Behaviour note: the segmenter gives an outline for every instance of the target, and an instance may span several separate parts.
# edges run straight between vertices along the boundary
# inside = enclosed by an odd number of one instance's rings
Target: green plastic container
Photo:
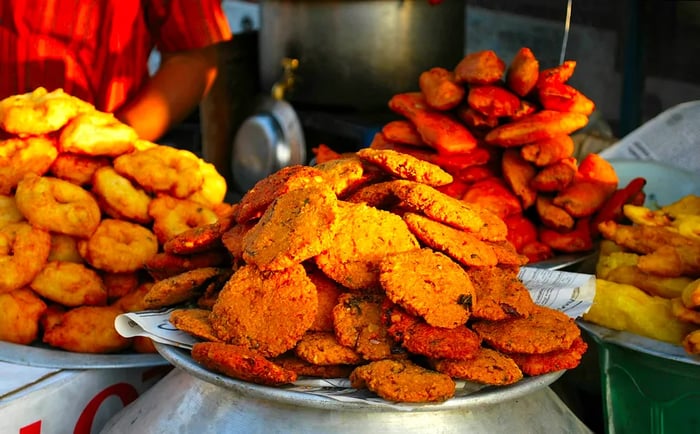
[[[641,434],[645,433],[668,434],[700,433],[700,359],[686,355],[682,348],[629,333],[615,331],[583,322],[578,323],[588,332],[597,345],[599,354],[603,408],[605,428],[608,434],[628,433]]]

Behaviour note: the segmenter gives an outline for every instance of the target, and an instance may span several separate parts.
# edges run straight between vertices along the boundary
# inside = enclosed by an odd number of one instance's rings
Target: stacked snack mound
[[[124,339],[113,328],[114,317],[126,311],[144,309],[135,295],[154,280],[145,271],[145,265],[157,257],[166,239],[193,227],[214,222],[231,207],[223,203],[227,183],[213,166],[190,152],[139,140],[134,130],[116,119],[112,114],[97,111],[93,106],[58,89],[50,92],[42,87],[30,93],[12,96],[0,101],[0,296],[0,340],[23,344],[39,341],[55,347],[77,352],[104,353],[120,351],[135,346],[136,350],[149,351],[148,341]],[[220,263],[227,258],[223,255],[210,260]]]
[[[590,229],[596,227],[598,214],[605,213],[606,203],[618,186],[618,179],[612,166],[596,154],[588,154],[579,161],[574,156],[574,143],[570,135],[585,126],[595,106],[593,102],[567,82],[574,73],[576,62],[571,60],[544,70],[529,48],[521,48],[508,66],[491,49],[467,54],[452,71],[438,66],[423,72],[418,79],[419,91],[396,94],[387,104],[401,119],[387,123],[375,137],[370,147],[376,149],[393,149],[436,164],[455,177],[452,183],[439,187],[441,191],[465,202],[482,205],[502,218],[509,228],[508,239],[532,262],[548,259],[556,254],[592,251],[595,243]],[[336,157],[327,146],[316,148],[318,161]]]
[[[156,281],[144,298],[150,308],[176,306],[169,319],[176,327],[198,338],[191,351],[193,359],[208,369],[238,379],[274,387],[295,382],[299,376],[328,378],[347,377],[354,388],[365,388],[392,402],[440,402],[455,396],[457,380],[489,385],[512,385],[523,378],[576,367],[587,348],[573,319],[558,311],[536,305],[518,276],[520,266],[527,261],[507,239],[507,225],[493,212],[442,193],[439,189],[453,182],[453,176],[434,164],[397,151],[367,148],[317,165],[285,167],[260,181],[235,205],[232,213],[207,226],[187,230],[164,243],[164,253],[173,258],[194,254],[205,255],[224,246],[231,256],[231,266],[218,268],[190,265],[188,270]],[[202,284],[205,278],[216,279],[217,284]]]

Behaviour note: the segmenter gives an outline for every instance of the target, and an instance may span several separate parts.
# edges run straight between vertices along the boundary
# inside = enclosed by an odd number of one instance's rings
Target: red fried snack
[[[573,87],[566,84],[548,81],[544,81],[538,88],[538,98],[544,109],[580,113],[589,116],[595,109],[595,103],[578,90]]]
[[[560,135],[551,138],[524,145],[521,149],[521,155],[525,160],[530,162],[539,167],[547,166],[572,155],[574,151],[574,143],[572,138],[568,135]]]
[[[395,120],[387,123],[381,128],[381,133],[385,139],[389,141],[407,145],[420,146],[426,146],[412,122],[408,120]]]
[[[577,179],[595,181],[608,186],[608,188],[613,190],[617,189],[619,179],[615,170],[611,163],[599,155],[594,153],[589,153],[581,161],[578,168]]]
[[[536,210],[540,220],[543,225],[554,230],[563,232],[571,230],[574,226],[574,218],[563,209],[557,206],[552,203],[552,198],[547,196],[539,195],[536,201]]]
[[[527,209],[533,205],[537,196],[537,191],[530,186],[531,180],[536,176],[536,168],[530,163],[523,159],[517,149],[508,149],[503,153],[501,164],[503,177],[512,190],[520,199],[522,203],[522,209]]]
[[[477,141],[466,127],[448,114],[431,110],[426,107],[427,103],[419,92],[418,97],[414,93],[395,94],[389,101],[389,107],[394,111],[406,117],[412,121],[425,143],[439,152],[448,154],[466,152],[470,151],[477,145]]]
[[[433,186],[447,185],[453,181],[452,175],[443,170],[440,166],[399,152],[387,149],[381,150],[369,148],[363,148],[356,153],[362,160],[376,165],[385,171],[399,178],[414,181]]]
[[[523,246],[520,253],[524,255],[528,258],[528,263],[533,263],[546,260],[552,258],[554,255],[552,248],[545,244],[539,241],[533,241]]]
[[[494,85],[485,85],[483,86],[475,86],[470,89],[467,99],[469,107],[473,109],[487,117],[508,117],[514,115],[520,107],[520,98],[502,87]]]
[[[530,182],[530,186],[538,192],[558,192],[562,190],[572,183],[577,173],[577,161],[575,157],[567,157],[541,168],[535,176]]]
[[[591,232],[594,237],[599,236],[599,231],[598,227],[601,222],[611,220],[619,222],[623,217],[623,206],[628,203],[632,203],[638,196],[641,192],[643,195],[643,189],[646,183],[646,179],[642,177],[638,177],[631,180],[626,186],[615,191],[596,213],[591,221]]]
[[[566,60],[560,65],[540,71],[537,86],[544,85],[548,83],[564,83],[568,81],[574,73],[576,66],[576,61],[570,60]]]
[[[572,231],[562,232],[545,227],[540,227],[539,236],[540,241],[555,250],[569,253],[589,251],[593,249],[593,242],[590,230],[590,218],[580,218],[576,222]]]
[[[506,184],[502,178],[496,177],[491,177],[475,182],[470,186],[462,197],[463,201],[481,206],[495,214],[501,219],[505,219],[508,215],[521,213],[523,208],[519,199]]]
[[[537,228],[533,222],[522,214],[512,214],[503,219],[508,229],[507,240],[512,244],[518,252],[522,252],[524,246],[529,243],[537,240]]]
[[[549,110],[542,110],[513,122],[502,125],[493,129],[486,135],[485,140],[489,144],[506,147],[522,145],[554,137],[560,135],[567,135],[572,133],[585,126],[588,122],[588,116],[580,113],[564,112],[560,112]]]
[[[590,180],[576,180],[576,179],[556,195],[553,200],[553,204],[559,206],[568,212],[571,216],[576,218],[589,217],[602,207],[602,206],[615,190],[617,186]]]
[[[499,119],[496,117],[489,117],[474,109],[466,105],[460,105],[455,112],[457,117],[466,125],[472,129],[479,130],[483,130],[487,131],[495,127],[499,124]]]
[[[427,104],[434,109],[444,111],[449,110],[455,107],[463,100],[465,93],[464,87],[456,82],[454,73],[444,68],[439,67],[435,67],[421,73],[419,77],[419,86],[426,99]]]
[[[430,326],[421,320],[408,328],[403,335],[402,344],[410,353],[422,355],[432,358],[439,359],[464,360],[474,357],[477,353],[481,344],[481,338],[473,331],[465,326],[461,326],[454,328],[447,328]]]
[[[579,336],[568,349],[558,350],[543,354],[525,354],[509,353],[508,356],[512,358],[524,373],[531,376],[541,375],[566,369],[573,369],[578,366],[583,355],[586,351],[588,347],[583,339]]]
[[[491,150],[478,146],[470,151],[462,153],[452,154],[436,154],[432,156],[429,161],[441,167],[449,173],[454,173],[460,170],[477,165],[482,165],[488,163],[492,158],[493,153]]]
[[[526,100],[521,100],[520,105],[518,109],[510,118],[511,121],[515,121],[523,118],[533,113],[538,110],[538,107],[533,103]]]
[[[296,372],[283,368],[260,355],[241,346],[215,342],[200,342],[193,345],[191,354],[195,361],[210,370],[221,373],[229,377],[258,384],[275,386],[292,383],[298,378]]]
[[[341,154],[335,151],[325,144],[319,144],[319,146],[311,149],[316,159],[316,163],[319,164],[324,162],[333,160],[341,157]]]
[[[523,97],[530,93],[535,86],[539,76],[539,63],[530,49],[522,46],[516,54],[510,64],[506,72],[506,83],[509,89],[519,96]]]
[[[491,50],[484,50],[467,54],[456,66],[454,70],[456,81],[471,84],[491,84],[501,80],[506,68],[505,62],[499,58],[495,52]]]

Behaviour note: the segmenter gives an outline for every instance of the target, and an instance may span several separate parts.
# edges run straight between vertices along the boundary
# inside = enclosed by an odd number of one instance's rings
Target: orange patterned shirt
[[[30,91],[41,85],[51,90],[61,87],[68,93],[93,103],[99,110],[114,111],[136,94],[149,77],[148,59],[154,47],[163,53],[198,48],[231,38],[231,32],[219,0],[0,0],[0,98]]]

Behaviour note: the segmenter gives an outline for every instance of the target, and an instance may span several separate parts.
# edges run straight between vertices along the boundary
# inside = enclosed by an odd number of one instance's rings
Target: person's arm
[[[172,125],[185,119],[199,103],[209,90],[216,77],[217,71],[217,48],[215,44],[201,49],[161,54],[161,63],[159,69],[135,97],[116,112],[116,117],[134,128],[142,139],[154,141],[161,137]]]

